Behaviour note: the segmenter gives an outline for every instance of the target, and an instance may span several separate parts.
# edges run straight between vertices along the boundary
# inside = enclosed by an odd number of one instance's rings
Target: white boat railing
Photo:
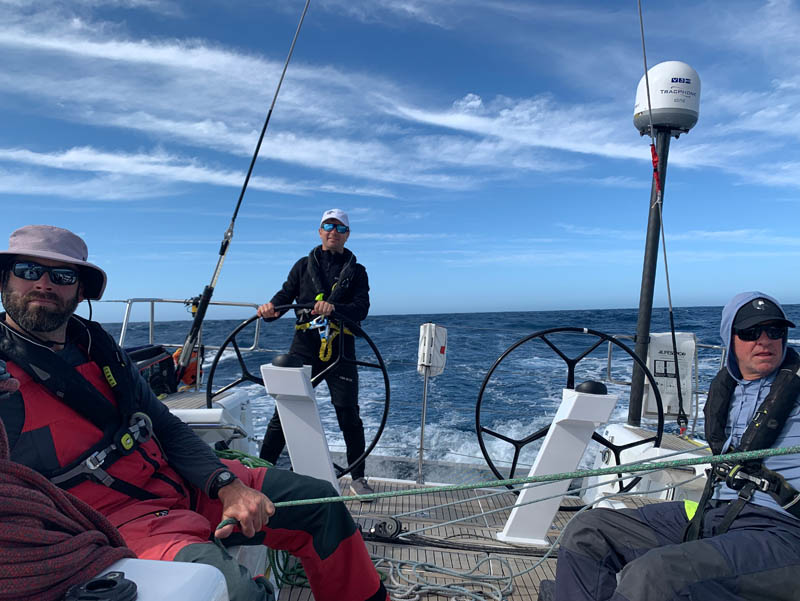
[[[100,301],[111,303],[124,303],[126,306],[119,338],[118,344],[124,347],[126,337],[130,322],[133,306],[138,303],[149,303],[148,344],[156,344],[155,337],[155,307],[156,303],[191,305],[191,302],[184,299],[147,298],[131,298],[129,299],[116,299]],[[219,301],[211,301],[210,306],[240,307],[251,308],[255,311],[259,305],[254,303]],[[253,339],[250,346],[241,348],[242,351],[252,351],[258,348],[258,342],[262,320],[256,320]],[[160,341],[157,343],[167,348],[182,348],[184,341],[174,342],[165,342]],[[220,346],[206,345],[206,350],[218,350]],[[197,341],[202,344],[202,327]]]

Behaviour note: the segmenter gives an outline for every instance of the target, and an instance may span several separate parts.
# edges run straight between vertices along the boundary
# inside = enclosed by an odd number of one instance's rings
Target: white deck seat
[[[138,591],[137,601],[165,601],[178,599],[196,601],[229,601],[227,587],[222,573],[216,568],[208,565],[192,563],[131,559],[126,558],[118,561],[103,571],[101,575],[111,572],[123,572],[125,578],[134,582]]]

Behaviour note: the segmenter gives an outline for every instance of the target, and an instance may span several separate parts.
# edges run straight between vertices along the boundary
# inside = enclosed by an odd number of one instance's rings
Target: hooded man
[[[260,306],[257,312],[264,319],[273,320],[284,313],[275,310],[276,306],[292,304],[314,304],[313,309],[296,310],[296,331],[289,353],[299,356],[304,364],[312,365],[312,378],[336,362],[339,351],[338,341],[323,347],[319,329],[308,326],[316,316],[329,316],[334,312],[357,323],[366,318],[370,305],[368,276],[365,268],[357,262],[355,255],[344,247],[351,233],[347,214],[340,209],[330,209],[323,213],[318,230],[321,243],[294,264],[282,287],[269,302]],[[364,430],[358,406],[358,370],[352,362],[341,362],[324,376],[346,446],[348,464],[352,464],[365,452]],[[285,441],[277,408],[268,425],[260,453],[261,457],[274,464],[283,450]],[[370,494],[374,492],[364,476],[364,461],[352,468],[351,490],[358,495]],[[355,339],[346,328],[342,333],[344,337],[344,356],[355,360]]]
[[[796,455],[783,455],[744,464],[717,464],[699,504],[679,502],[655,503],[636,509],[594,509],[580,514],[568,524],[560,545],[554,591],[556,601],[672,601],[695,599],[706,601],[752,600],[793,601],[800,597],[797,575],[800,565],[800,467]],[[706,436],[714,453],[800,445],[800,357],[787,345],[788,327],[794,327],[777,300],[761,292],[746,292],[736,296],[723,308],[720,331],[722,342],[728,349],[727,363],[712,383],[704,411]],[[552,599],[553,587],[544,585],[539,599]]]
[[[0,314],[0,366],[0,416],[7,430],[12,460],[32,468],[105,515],[139,558],[204,563],[218,567],[225,577],[230,600],[272,600],[268,582],[261,576],[254,577],[221,547],[211,541],[213,535],[229,544],[266,544],[273,548],[289,550],[303,561],[315,599],[333,601],[347,600],[384,601],[387,595],[354,522],[343,504],[315,505],[275,509],[273,501],[336,495],[329,483],[277,469],[249,469],[234,461],[223,461],[157,399],[128,356],[97,323],[73,315],[76,307],[83,299],[100,299],[107,280],[103,270],[87,261],[88,250],[82,239],[67,230],[42,224],[22,227],[11,234],[8,250],[0,252],[0,285],[5,313]],[[216,528],[226,518],[239,523]]]

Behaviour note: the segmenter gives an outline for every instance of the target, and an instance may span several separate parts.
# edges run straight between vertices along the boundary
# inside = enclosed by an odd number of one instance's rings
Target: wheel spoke
[[[575,358],[575,364],[587,356],[593,351],[599,347],[604,341],[601,337],[597,342]]]
[[[592,439],[612,450],[616,463],[620,464],[620,454],[622,450],[651,443],[656,447],[660,446],[663,430],[663,409],[660,392],[654,378],[643,361],[628,346],[609,335],[586,328],[561,327],[540,331],[525,337],[512,344],[495,362],[486,375],[480,389],[476,406],[476,432],[481,451],[489,467],[499,479],[503,477],[495,465],[484,442],[484,435],[488,435],[508,443],[515,447],[511,473],[515,472],[522,448],[531,443],[544,437],[549,429],[549,425],[529,435],[517,440],[485,427],[482,423],[481,408],[487,388],[496,369],[512,352],[524,344],[537,339],[543,343],[565,362],[567,370],[567,389],[575,389],[576,367],[580,361],[588,357],[604,343],[621,348],[644,372],[654,392],[658,413],[658,424],[656,433],[653,437],[619,446],[613,443],[597,433],[593,433]],[[591,344],[574,359],[570,358],[547,335],[565,333],[586,335],[595,337],[596,341]],[[631,482],[623,487],[620,481],[620,488],[626,490],[636,485],[641,478],[633,478]],[[492,383],[492,391],[496,384]]]
[[[482,426],[481,431],[511,444],[516,448],[520,442],[519,440],[516,440],[501,434],[488,429]]]
[[[570,363],[570,359],[553,343],[545,336],[542,334],[541,339],[558,355],[568,364]]]
[[[538,431],[520,440],[521,446],[525,446],[530,443],[535,441],[545,436],[549,430],[550,424],[542,428]]]
[[[224,386],[215,392],[214,395],[215,397],[227,391],[244,382],[246,380],[240,377],[235,381]]]

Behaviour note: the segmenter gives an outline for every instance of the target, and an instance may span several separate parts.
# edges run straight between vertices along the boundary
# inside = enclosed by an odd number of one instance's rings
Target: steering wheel
[[[604,333],[586,328],[570,327],[559,327],[536,332],[512,344],[495,362],[485,377],[480,389],[476,405],[476,432],[482,453],[489,467],[498,479],[514,478],[522,449],[526,446],[544,437],[548,432],[550,425],[545,426],[537,431],[521,438],[513,438],[492,430],[482,424],[481,417],[485,390],[493,374],[500,364],[514,351],[523,345],[532,341],[541,340],[560,358],[566,363],[567,369],[566,389],[575,389],[575,369],[577,364],[605,342],[615,345],[627,353],[642,369],[654,393],[657,407],[657,430],[653,437],[623,445],[617,445],[595,432],[591,438],[606,447],[613,453],[618,466],[621,462],[621,453],[625,450],[636,446],[652,443],[654,447],[660,447],[664,428],[664,416],[661,395],[654,378],[644,362],[627,346],[618,340]],[[485,444],[484,435],[495,437],[514,446],[514,453],[509,474],[503,475],[496,466]],[[561,333],[589,335],[598,339],[572,359],[550,340],[548,336]],[[635,477],[624,487],[620,478],[619,485],[621,492],[627,492],[640,481],[642,477]],[[512,485],[506,485],[510,490],[515,490]]]
[[[381,370],[384,384],[384,404],[381,422],[373,439],[362,454],[345,468],[334,464],[337,478],[343,476],[365,461],[377,444],[384,430],[388,417],[390,402],[390,388],[388,374],[384,361],[377,347],[371,339],[356,322],[334,312],[329,316],[329,320],[338,324],[340,331],[344,331],[344,325],[356,336],[364,339],[375,355],[377,363],[366,362],[345,356],[344,335],[337,336],[334,343],[338,343],[338,354],[335,360],[310,380],[314,387],[333,369],[341,363],[354,365],[358,367]],[[249,382],[264,386],[263,378],[250,372],[245,361],[236,338],[239,333],[259,318],[257,314],[242,323],[231,332],[220,347],[209,369],[206,392],[206,406],[211,409],[213,400],[221,394],[245,382]],[[236,355],[241,374],[236,380],[216,390],[213,389],[213,379],[221,357],[228,346],[232,347]],[[275,306],[276,311],[283,312],[294,309],[313,309],[315,304],[295,304]]]

